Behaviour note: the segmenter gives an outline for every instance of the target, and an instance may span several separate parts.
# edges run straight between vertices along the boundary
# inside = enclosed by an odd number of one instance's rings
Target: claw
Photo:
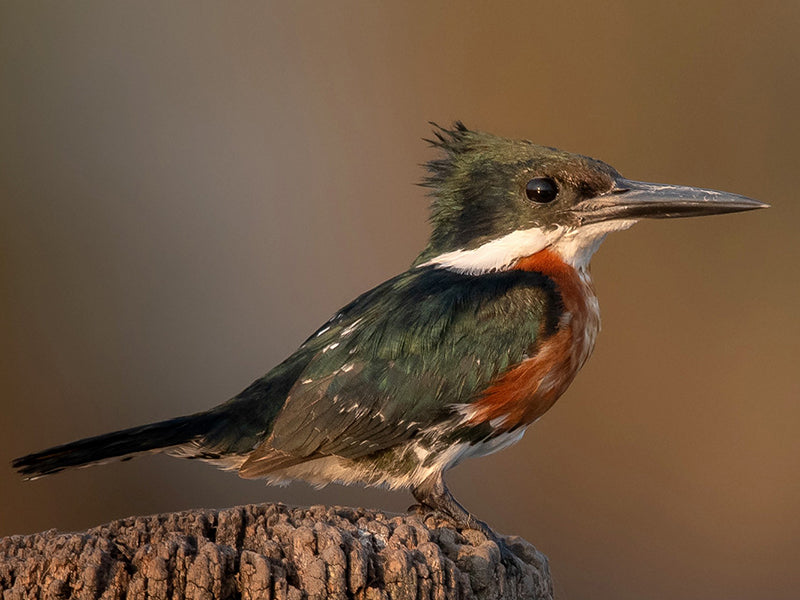
[[[493,540],[498,546],[501,556],[501,563],[505,566],[508,571],[517,577],[521,576],[524,571],[523,567],[525,563],[514,553],[501,536],[495,534]]]
[[[453,523],[456,529],[471,529],[481,532],[487,539],[496,543],[500,551],[502,564],[509,570],[519,576],[523,571],[523,562],[510,548],[505,542],[503,537],[493,531],[488,524],[474,516],[455,500],[444,482],[442,474],[438,473],[432,476],[421,484],[412,488],[412,492],[418,503],[409,508],[409,512],[414,512],[427,518],[433,514],[440,516]]]
[[[421,517],[426,517],[437,510],[432,507],[423,503],[415,503],[407,508],[405,512],[416,514]]]

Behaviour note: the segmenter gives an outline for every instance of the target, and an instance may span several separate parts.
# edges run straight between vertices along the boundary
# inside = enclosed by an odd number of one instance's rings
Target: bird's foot
[[[424,521],[429,518],[433,518],[439,522],[443,521],[450,525],[453,529],[459,530],[465,527],[453,516],[445,512],[440,509],[421,502],[412,505],[408,507],[407,512],[418,516]]]
[[[447,488],[440,474],[427,483],[412,489],[413,493],[418,503],[408,508],[409,512],[415,513],[424,519],[434,516],[438,519],[442,519],[452,524],[453,528],[462,532],[466,530],[474,530],[483,535],[486,539],[495,543],[499,549],[501,562],[509,572],[517,576],[523,572],[523,562],[511,549],[506,543],[504,538],[493,530],[488,524],[474,516],[455,500]]]
[[[407,508],[407,513],[415,514],[421,517],[426,517],[436,511],[436,509],[424,503],[415,503]]]
[[[496,534],[494,541],[497,545],[499,549],[502,563],[510,574],[516,577],[520,577],[524,571],[523,567],[525,563],[523,561],[506,543],[502,536]]]
[[[498,548],[500,555],[500,561],[509,575],[515,578],[522,577],[524,561],[516,554],[506,542],[504,536],[494,531],[488,524],[469,513],[467,519],[462,519],[458,516],[449,514],[440,510],[435,510],[432,514],[437,518],[449,522],[453,528],[462,533],[471,530],[479,533],[488,541],[493,542]],[[473,536],[471,542],[475,544]],[[470,538],[468,533],[465,537]],[[427,516],[432,516],[429,512]]]
[[[520,576],[523,571],[524,562],[517,556],[506,542],[504,536],[494,531],[488,524],[468,513],[468,518],[463,524],[459,524],[460,527],[466,529],[472,529],[481,533],[486,539],[495,543],[499,549],[501,562],[509,572],[515,576]]]

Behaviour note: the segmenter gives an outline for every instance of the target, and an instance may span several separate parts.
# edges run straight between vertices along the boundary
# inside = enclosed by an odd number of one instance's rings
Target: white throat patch
[[[588,266],[590,259],[604,240],[608,233],[627,229],[635,224],[636,220],[616,220],[596,223],[582,226],[578,228],[566,231],[560,239],[553,244],[553,248],[561,257],[567,263],[579,270],[585,270]]]
[[[585,270],[590,260],[608,233],[626,229],[635,224],[636,220],[602,222],[571,229],[559,226],[548,231],[537,228],[516,231],[467,251],[463,249],[441,254],[418,266],[434,266],[472,275],[508,269],[518,260],[550,247],[567,263],[579,270]]]

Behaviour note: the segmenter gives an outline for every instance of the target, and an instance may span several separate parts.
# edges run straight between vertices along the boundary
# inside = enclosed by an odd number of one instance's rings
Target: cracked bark
[[[221,510],[195,510],[119,520],[78,533],[62,533],[54,530],[26,536],[12,536],[0,539],[0,595],[4,600],[39,599],[130,599],[237,599],[314,600],[326,598],[367,600],[478,599],[515,598],[552,599],[553,593],[546,557],[521,538],[507,537],[507,544],[521,560],[520,569],[505,569],[497,545],[475,530],[455,531],[449,523],[413,515],[392,515],[360,508],[329,507],[293,508],[281,504],[244,506]]]

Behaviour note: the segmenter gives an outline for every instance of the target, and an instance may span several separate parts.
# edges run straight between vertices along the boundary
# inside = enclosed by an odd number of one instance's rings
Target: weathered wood
[[[458,531],[433,516],[393,515],[359,508],[327,507],[295,508],[275,504],[242,506],[223,510],[197,510],[123,519],[79,533],[62,533],[54,530],[27,536],[12,536],[0,539],[0,588],[3,600],[42,599],[234,599],[312,600],[325,598],[375,600],[532,598],[552,599],[552,587],[546,557],[521,538],[507,537],[507,544],[520,559],[518,569],[505,569],[497,545],[475,530]]]

